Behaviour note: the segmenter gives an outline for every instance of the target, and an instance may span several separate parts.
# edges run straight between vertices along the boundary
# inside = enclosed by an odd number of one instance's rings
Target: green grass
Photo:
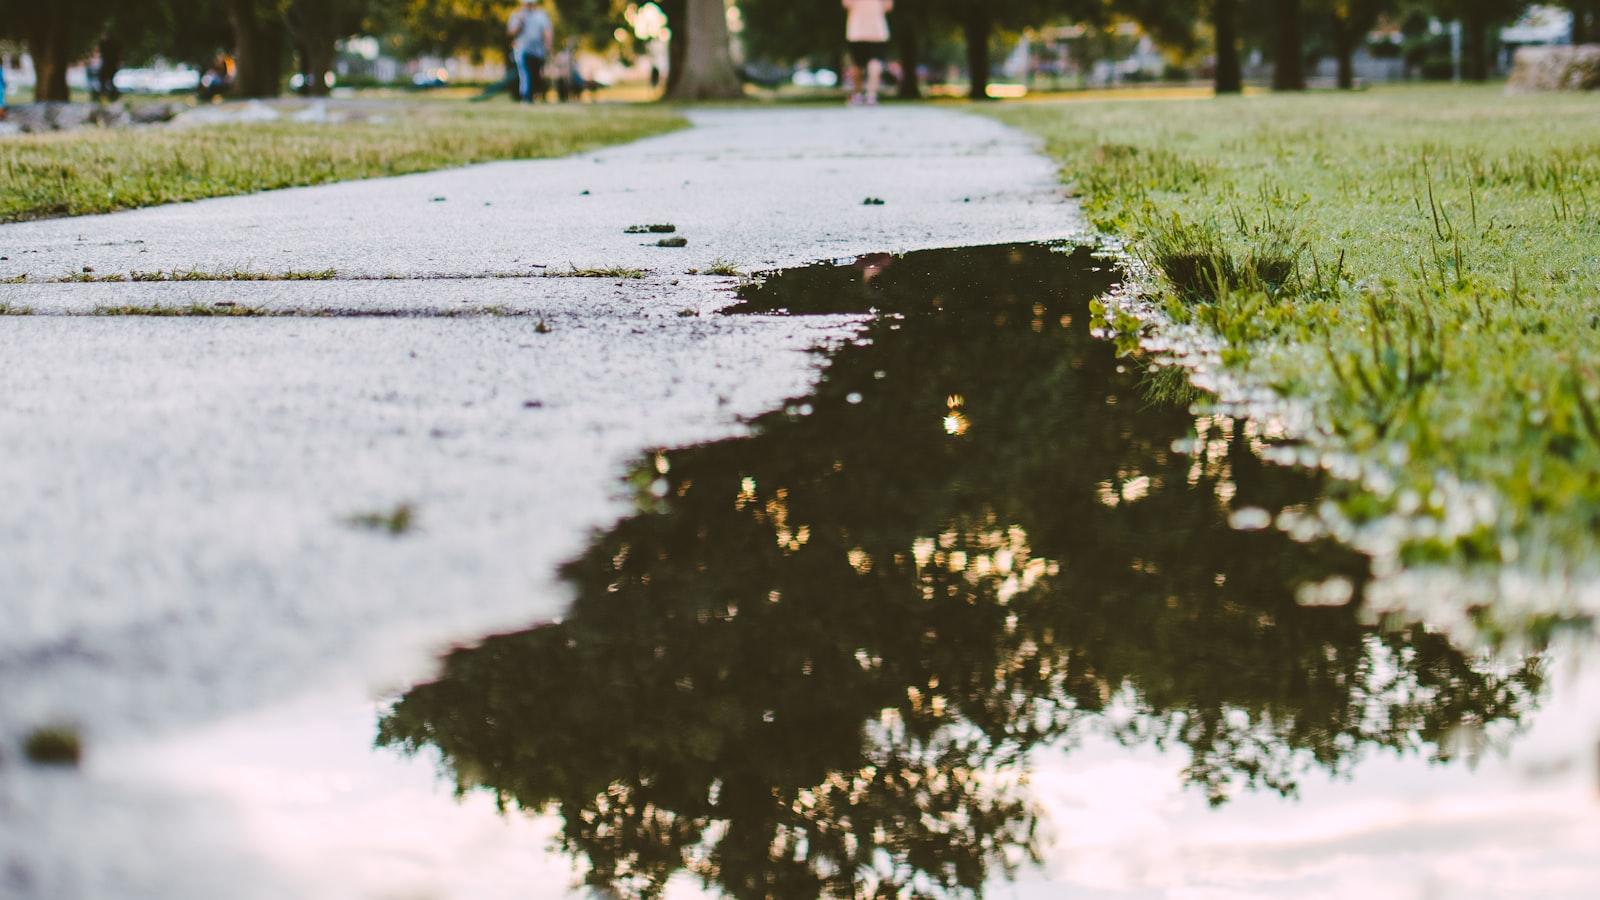
[[[178,305],[146,304],[100,305],[85,315],[95,317],[202,318],[422,318],[445,319],[499,318],[525,317],[533,314],[500,304],[440,311],[435,310],[310,308],[294,307],[269,308],[224,301],[210,304],[198,302]],[[24,308],[12,314],[29,315],[33,310]]]
[[[389,510],[362,513],[350,516],[344,521],[353,528],[383,533],[396,537],[406,534],[416,526],[416,510],[410,503],[402,503]]]
[[[642,279],[649,273],[644,269],[628,267],[604,267],[582,268],[572,265],[566,270],[550,270],[545,273],[543,277],[630,279]]]
[[[406,174],[483,161],[561,156],[668,131],[686,124],[674,111],[642,106],[603,105],[519,108],[512,104],[426,103],[397,104],[387,121],[343,124],[273,123],[206,127],[183,130],[152,128],[114,130],[91,129],[63,134],[19,136],[0,142],[0,222],[100,213],[188,200],[378,176]]]
[[[337,279],[338,273],[333,269],[304,271],[292,270],[277,273],[240,270],[218,271],[214,272],[195,269],[175,270],[166,271],[133,271],[129,273],[117,273],[99,274],[91,271],[72,273],[53,279],[53,283],[105,283],[152,282],[284,281],[324,281]]]
[[[1448,541],[1412,541],[1407,561],[1520,562],[1553,571],[1600,561],[1600,117],[1591,95],[1507,97],[1499,89],[1438,87],[1170,102],[1018,104],[991,114],[1042,135],[1096,227],[1129,241],[1130,250],[1159,273],[1170,319],[1198,323],[1227,342],[1222,361],[1281,393],[1308,401],[1337,443],[1367,458],[1387,460],[1402,480],[1391,496],[1366,498],[1364,514],[1435,505],[1441,472],[1492,490],[1500,500],[1493,524]]]
[[[185,305],[127,305],[97,306],[91,315],[99,317],[193,317],[255,318],[294,315],[290,312],[269,310],[259,307],[229,303],[194,303]]]

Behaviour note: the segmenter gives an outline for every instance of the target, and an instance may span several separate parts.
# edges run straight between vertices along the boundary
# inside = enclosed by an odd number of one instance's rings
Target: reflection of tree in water
[[[561,814],[565,849],[588,864],[593,882],[648,896],[682,869],[735,896],[935,896],[970,891],[1034,853],[1036,813],[1020,783],[1023,753],[1091,726],[1190,751],[1188,778],[1218,802],[1239,787],[1290,791],[1308,765],[1341,772],[1369,745],[1439,754],[1452,728],[1520,717],[1539,685],[1534,669],[1492,675],[1420,626],[1380,632],[1361,624],[1350,607],[1300,607],[1294,588],[1338,573],[1359,581],[1363,562],[1335,546],[1296,544],[1277,531],[1239,532],[1226,525],[1230,507],[1285,508],[1313,497],[1312,477],[1259,463],[1249,428],[1204,420],[1196,455],[1171,450],[1197,423],[1184,408],[1141,400],[1139,373],[1087,333],[1086,303],[1115,277],[1091,257],[1031,247],[912,254],[884,268],[819,267],[781,275],[746,296],[745,308],[893,312],[870,327],[867,342],[835,351],[814,395],[756,421],[755,436],[657,455],[635,474],[641,506],[567,569],[579,595],[566,620],[451,654],[439,681],[412,689],[381,721],[379,742],[413,751],[436,746],[463,788],[493,790],[504,804]]]

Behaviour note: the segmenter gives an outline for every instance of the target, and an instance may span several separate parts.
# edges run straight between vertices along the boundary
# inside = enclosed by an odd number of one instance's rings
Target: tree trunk
[[[656,0],[669,22],[670,39],[667,44],[667,66],[662,79],[663,95],[670,95],[676,85],[683,67],[688,41],[687,31],[681,25],[685,18],[685,0]]]
[[[115,85],[115,77],[122,67],[123,57],[122,44],[118,39],[108,37],[102,40],[99,45],[101,64],[99,76],[99,92],[102,99],[116,101],[121,96]]]
[[[1242,92],[1242,74],[1237,31],[1237,0],[1214,0],[1213,17],[1216,46],[1215,94],[1237,94]]]
[[[1490,59],[1488,59],[1488,37],[1490,37],[1490,23],[1488,17],[1476,10],[1469,10],[1461,20],[1461,77],[1472,82],[1486,82],[1490,76]]]
[[[668,47],[668,71],[665,81],[664,96],[671,96],[680,80],[687,54],[688,41],[687,34],[675,31],[671,37]]]
[[[1299,91],[1305,89],[1304,56],[1300,0],[1275,0],[1275,51],[1273,89],[1280,91]]]
[[[28,22],[27,39],[28,52],[34,64],[36,77],[35,102],[65,102],[71,99],[65,75],[70,62],[70,42],[67,17],[62,10],[36,12]]]
[[[901,68],[901,78],[898,90],[899,99],[913,100],[922,98],[922,91],[919,71],[920,63],[920,35],[916,21],[912,15],[901,15],[896,18],[895,31]]]
[[[315,43],[309,44],[301,49],[303,75],[306,83],[306,95],[313,97],[327,97],[332,92],[328,83],[328,75],[332,70],[336,52],[333,42],[327,44]]]
[[[275,18],[260,15],[255,0],[228,0],[227,11],[234,38],[234,54],[237,68],[233,89],[233,96],[246,98],[277,97],[282,91],[282,72],[285,44],[283,32]]]
[[[1600,3],[1595,0],[1572,0],[1569,6],[1572,16],[1571,33],[1570,37],[1572,45],[1581,45],[1596,39],[1596,26],[1600,24]]]
[[[1334,21],[1333,34],[1337,64],[1337,87],[1341,90],[1350,90],[1354,88],[1354,55],[1356,47],[1356,38],[1354,25],[1349,19],[1341,17]]]
[[[982,0],[969,0],[963,25],[969,72],[969,98],[978,101],[989,100],[987,89],[989,84],[990,64],[989,42],[992,26],[990,13]]]
[[[668,91],[669,99],[691,101],[742,98],[743,89],[732,62],[724,0],[686,0],[684,28],[674,28],[674,43],[687,37],[688,43],[684,49],[682,62]]]
[[[304,80],[304,92],[307,96],[324,97],[330,94],[327,78],[332,69],[341,28],[338,19],[347,14],[347,10],[335,0],[297,0],[284,9],[283,20],[294,40],[298,62],[298,69]]]
[[[1488,53],[1488,24],[1487,17],[1477,10],[1469,9],[1463,20],[1463,44],[1464,68],[1463,75],[1466,80],[1478,82],[1486,81],[1489,76]]]

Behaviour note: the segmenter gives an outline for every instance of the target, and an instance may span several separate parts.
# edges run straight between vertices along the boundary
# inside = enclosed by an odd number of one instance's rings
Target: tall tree
[[[1238,94],[1242,92],[1242,68],[1240,59],[1237,16],[1238,12],[1237,0],[1212,0],[1212,18],[1215,37],[1216,53],[1214,81],[1216,94]]]
[[[1376,23],[1380,15],[1395,6],[1387,0],[1324,0],[1317,18],[1325,24],[1332,44],[1337,65],[1337,84],[1340,89],[1348,90],[1354,87],[1354,54]]]
[[[307,95],[326,96],[329,92],[328,75],[332,70],[338,41],[358,32],[365,22],[371,3],[367,0],[281,0],[281,12],[297,52],[300,70],[305,80]]]
[[[969,75],[969,99],[981,101],[989,100],[988,87],[992,69],[992,63],[989,45],[993,30],[993,17],[991,7],[983,0],[962,0],[959,21],[965,42]]]
[[[117,4],[115,13],[106,29],[107,34],[116,34],[123,46],[126,63],[139,66],[159,57],[172,61],[189,63],[202,70],[232,45],[232,30],[225,11],[217,0],[125,0]]]
[[[1274,52],[1273,89],[1281,91],[1297,91],[1305,89],[1304,42],[1301,5],[1300,0],[1273,0]]]
[[[233,43],[236,71],[233,93],[237,97],[253,98],[277,96],[282,91],[287,42],[280,11],[275,0],[226,0],[226,12],[233,34]]]
[[[901,72],[898,95],[901,99],[919,99],[922,95],[922,89],[920,69],[922,58],[922,42],[925,38],[927,13],[927,0],[897,0],[892,19],[892,29],[901,66]]]
[[[1092,11],[1099,9],[1103,18],[1108,12],[1123,15],[1136,20],[1146,33],[1164,46],[1188,52],[1194,50],[1199,24],[1208,17],[1213,27],[1215,50],[1215,93],[1220,94],[1236,94],[1242,91],[1242,73],[1239,53],[1238,0],[1114,0],[1108,5],[1088,8]]]
[[[686,0],[682,20],[672,25],[672,42],[683,41],[681,66],[672,76],[667,95],[670,99],[686,101],[739,98],[743,95],[741,82],[732,62],[725,0]]]
[[[974,100],[987,100],[993,63],[990,42],[997,28],[1032,25],[1051,17],[1084,12],[1092,5],[1078,2],[1063,3],[1058,0],[933,0],[932,12],[955,24],[962,33],[965,45],[970,88],[969,97]]]
[[[67,69],[79,56],[87,52],[99,38],[101,31],[111,12],[112,0],[0,0],[0,36],[20,38],[26,45],[36,71],[35,100],[41,102],[70,100],[70,93],[66,78]]]
[[[1509,20],[1519,13],[1525,5],[1521,0],[1439,0],[1435,6],[1436,13],[1444,18],[1460,21],[1462,30],[1463,76],[1468,81],[1486,81],[1493,71],[1490,42],[1494,26]]]
[[[1600,40],[1600,0],[1568,0],[1567,5],[1572,14],[1571,39],[1572,44],[1577,45]]]

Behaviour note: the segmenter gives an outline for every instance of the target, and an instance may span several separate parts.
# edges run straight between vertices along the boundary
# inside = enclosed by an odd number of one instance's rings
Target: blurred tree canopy
[[[90,50],[98,39],[100,30],[119,4],[114,0],[0,0],[0,37],[16,38],[24,42],[34,63],[36,75],[36,99],[40,101],[64,101],[68,99],[67,68]]]
[[[289,71],[298,71],[309,94],[324,93],[338,40],[359,34],[381,36],[392,53],[497,56],[506,45],[505,24],[516,0],[0,0],[0,37],[24,42],[39,68],[37,99],[67,99],[66,69],[96,48],[107,71],[156,56],[203,64],[226,52],[238,63],[234,91],[239,96],[273,96],[282,90]],[[902,96],[919,97],[921,65],[933,54],[945,59],[958,47],[970,76],[969,96],[986,99],[997,43],[1032,27],[1071,21],[1102,29],[1132,21],[1177,55],[1208,47],[1218,92],[1242,90],[1241,56],[1258,49],[1273,65],[1275,88],[1297,90],[1306,84],[1307,64],[1323,54],[1336,59],[1338,86],[1355,86],[1354,58],[1376,23],[1424,16],[1462,23],[1465,77],[1479,81],[1492,74],[1495,29],[1527,8],[1525,0],[899,0],[891,16],[894,48],[900,64]],[[790,62],[806,59],[836,68],[843,64],[843,10],[838,0],[738,0],[743,46],[751,60]],[[740,90],[729,52],[725,0],[659,0],[671,27],[668,95],[682,99],[736,96]],[[562,35],[609,46],[635,3],[630,0],[550,0],[549,7]],[[1593,39],[1600,30],[1600,0],[1567,0],[1574,13],[1573,40]],[[622,52],[631,53],[632,38],[624,34]]]

